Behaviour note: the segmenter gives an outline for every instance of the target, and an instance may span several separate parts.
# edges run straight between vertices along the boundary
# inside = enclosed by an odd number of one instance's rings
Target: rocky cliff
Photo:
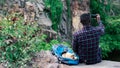
[[[14,13],[16,13],[23,17],[24,19],[24,24],[32,24],[37,23],[39,24],[39,28],[41,28],[41,32],[39,33],[46,34],[47,34],[49,39],[49,40],[55,38],[56,38],[56,34],[57,34],[53,29],[52,31],[51,25],[52,27],[52,23],[48,16],[46,12],[44,12],[45,5],[43,1],[44,0],[36,0],[32,1],[28,0],[4,0],[6,1],[2,0],[0,1],[4,1],[4,4],[2,5],[0,5],[0,19],[8,14],[14,16],[12,17],[15,18],[17,17],[12,15],[16,14]]]
[[[84,14],[82,13],[86,13],[90,12],[89,3],[90,5],[89,1],[90,2],[89,0],[72,0],[66,1],[68,0],[62,0],[64,6],[63,11],[62,18],[59,28],[59,32],[61,37],[63,41],[67,41],[71,42],[72,40],[72,34],[81,29],[82,29],[83,26],[80,22],[80,15]],[[68,5],[69,4],[71,5]],[[71,15],[68,15],[69,14]]]

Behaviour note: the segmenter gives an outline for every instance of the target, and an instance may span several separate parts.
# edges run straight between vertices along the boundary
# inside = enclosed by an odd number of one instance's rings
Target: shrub
[[[44,0],[46,8],[48,11],[49,16],[52,21],[52,28],[56,31],[57,31],[59,23],[61,22],[61,18],[63,7],[62,1],[60,0]]]
[[[120,41],[119,43],[120,39],[120,36],[119,38],[120,34],[120,16],[118,15],[119,16],[109,17],[111,15],[106,15],[109,14],[110,9],[113,9],[111,8],[110,8],[111,2],[112,1],[108,2],[108,5],[104,5],[104,3],[103,2],[105,1],[102,0],[100,1],[103,1],[102,3],[98,0],[91,0],[90,2],[91,4],[90,5],[91,13],[95,14],[98,13],[100,14],[104,25],[105,25],[105,34],[101,37],[100,42],[100,46],[102,49],[102,54],[103,58],[108,57],[108,53],[112,52],[114,50],[120,50]]]
[[[0,5],[3,6],[6,1],[7,0],[0,0]]]
[[[1,55],[0,59],[0,63],[5,63],[6,65],[6,67],[14,68],[18,67],[19,68],[26,65],[26,64],[31,58],[32,53],[34,53],[40,51],[42,49],[46,50],[51,48],[49,47],[52,46],[48,44],[45,39],[46,39],[47,36],[45,35],[40,35],[38,32],[40,29],[37,24],[37,23],[32,24],[34,25],[28,24],[29,25],[24,25],[24,21],[22,17],[18,17],[20,16],[16,14],[14,15],[13,13],[13,16],[8,16],[3,19],[0,23],[0,57]],[[13,20],[14,18],[14,22]]]
[[[46,40],[47,36],[48,35],[42,34],[40,34],[40,27],[38,27],[37,23],[24,25],[24,21],[22,17],[21,17],[17,14],[13,14],[13,16],[11,16],[11,15],[4,18],[2,19],[4,20],[0,21],[0,57],[1,55],[0,59],[0,63],[5,63],[6,67],[11,68],[16,68],[16,67],[20,68],[24,68],[26,67],[28,62],[30,61],[32,57],[35,53],[40,51],[43,50],[51,50],[51,46],[55,44],[60,44],[60,42],[56,40],[50,40],[52,41],[48,43]],[[65,44],[67,43],[62,43]]]
[[[103,53],[103,57],[108,57],[107,53],[108,55],[108,53],[113,51],[114,50],[120,50],[120,41],[119,43],[120,39],[120,26],[119,28],[120,24],[120,19],[116,19],[116,17],[113,17],[106,19],[107,23],[108,24],[104,27],[106,27],[106,31],[105,35],[101,38],[101,43],[100,43]]]

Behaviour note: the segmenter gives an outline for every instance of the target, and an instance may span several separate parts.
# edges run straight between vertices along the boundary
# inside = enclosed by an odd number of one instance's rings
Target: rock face
[[[34,2],[27,0],[6,0],[5,4],[2,6],[0,7],[3,9],[0,10],[2,15],[3,13],[4,15],[3,11],[4,13],[4,10],[6,15],[7,13],[11,14],[18,13],[22,16],[24,17],[24,22],[25,20],[26,24],[28,23],[32,23],[36,21],[40,23],[41,24],[43,24],[47,26],[51,26],[52,24],[50,20],[50,19],[47,18],[47,15],[45,15],[44,11],[43,11],[45,7],[43,1],[41,0],[35,0]],[[44,19],[44,22],[48,24],[44,24],[43,21],[39,21],[42,19]]]
[[[69,10],[70,7],[67,7],[67,3],[65,2],[68,0],[61,0],[63,3],[64,8],[63,6],[63,12],[61,22],[59,26],[59,35],[63,42],[64,41],[71,42],[72,36],[72,28],[71,23],[72,25],[71,20],[71,19],[72,18],[68,17],[68,11],[70,11],[70,8]],[[71,4],[71,0],[69,0],[70,2]]]
[[[68,5],[66,0],[62,0],[64,8],[63,6],[63,13],[61,22],[59,26],[59,30],[60,36],[61,37],[63,41],[67,41],[66,40],[70,42],[71,42],[72,38],[72,34],[81,29],[82,29],[83,26],[80,22],[80,15],[82,15],[84,13],[88,13],[90,11],[89,6],[89,0],[69,0],[70,2],[69,6],[70,4],[69,8],[67,5]],[[70,11],[70,13],[71,17],[68,17],[68,11]]]
[[[49,33],[49,35],[53,35],[52,34],[56,35],[57,33],[55,33],[52,29],[51,27],[52,23],[50,19],[48,17],[47,13],[44,12],[45,5],[43,1],[44,0],[33,0],[35,1],[31,0],[33,1],[25,0],[6,0],[5,4],[2,6],[0,6],[1,8],[0,10],[2,10],[1,13],[3,14],[7,14],[7,12],[11,13],[18,12],[22,15],[23,15],[25,23],[26,24],[34,24],[34,22],[37,22],[40,26],[41,27],[46,27],[42,29],[44,29],[48,31],[49,30],[50,32],[54,32],[52,33]],[[62,19],[60,25],[59,24],[59,29],[58,33],[61,39],[63,41],[71,42],[72,38],[72,34],[82,28],[82,24],[80,24],[80,18],[79,16],[84,13],[89,11],[89,0],[80,0],[82,1],[74,0],[69,0],[70,2],[68,5],[67,0],[60,0],[62,1],[64,6],[63,9]],[[69,18],[68,13],[68,12],[72,12],[69,14],[73,16],[72,17],[70,16]],[[70,5],[69,7],[67,6]],[[71,5],[71,9],[70,7]]]
[[[71,12],[72,10],[72,28],[73,26],[72,31],[73,29],[72,33],[78,32],[77,31],[82,29],[83,27],[83,26],[80,22],[80,15],[82,15],[84,13],[88,13],[90,11],[89,8],[89,0],[80,0],[82,1],[77,0],[73,0],[71,8],[72,8]]]
[[[35,68],[72,68],[70,66],[62,64],[59,64],[57,63],[58,61],[56,57],[52,55],[50,51],[42,51],[38,53],[35,53],[37,54],[33,57],[32,62],[32,66],[30,67]]]

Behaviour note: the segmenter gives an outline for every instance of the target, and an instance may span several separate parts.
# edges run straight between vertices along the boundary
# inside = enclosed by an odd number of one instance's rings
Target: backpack
[[[62,63],[70,65],[75,65],[79,64],[79,58],[73,51],[73,50],[66,46],[61,44],[56,45],[52,46],[52,51],[51,49],[53,56],[54,54],[57,58],[59,63]],[[68,53],[75,54],[73,55],[77,58],[76,59],[66,58],[61,55],[64,53]]]

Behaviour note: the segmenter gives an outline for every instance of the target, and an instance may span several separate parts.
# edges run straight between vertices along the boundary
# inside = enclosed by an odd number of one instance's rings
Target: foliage
[[[42,50],[51,50],[51,46],[57,44],[64,44],[69,45],[63,42],[64,43],[62,43],[56,40],[50,40],[52,41],[48,43],[46,40],[47,36],[47,35],[42,34],[42,36],[39,31],[40,31],[40,29],[37,24],[38,23],[30,24],[25,25],[24,22],[23,18],[21,17],[17,14],[13,14],[9,16],[8,16],[2,19],[4,20],[0,21],[0,57],[1,55],[0,59],[0,63],[5,63],[6,65],[6,67],[10,68],[14,68],[19,67],[17,68],[22,68],[26,66],[27,66],[27,61],[28,63],[31,59],[34,53],[38,52]]]
[[[53,44],[53,42],[49,44],[50,43],[47,43],[45,39],[46,39],[47,36],[45,35],[41,35],[37,32],[41,30],[40,29],[37,24],[37,23],[25,25],[24,22],[23,18],[21,16],[20,18],[18,14],[13,14],[11,17],[11,15],[4,18],[2,19],[4,20],[0,21],[0,57],[1,55],[0,60],[0,64],[1,62],[6,64],[6,67],[12,68],[16,68],[16,67],[20,68],[26,66],[26,63],[31,59],[31,55],[43,49],[46,50],[50,49],[52,44]]]
[[[106,33],[101,39],[101,45],[104,55],[102,56],[106,57],[108,52],[110,52],[114,50],[120,50],[120,41],[119,43],[120,39],[120,36],[119,38],[120,34],[120,19],[114,19],[114,17],[113,17],[106,19],[107,21],[106,29]]]
[[[2,5],[4,4],[6,0],[0,0],[0,5],[4,6]]]
[[[114,16],[116,16],[120,14],[120,7],[119,9],[120,3],[119,5],[120,1],[120,0],[113,0],[109,1],[111,2],[111,8]],[[116,12],[116,10],[117,10],[117,11]]]
[[[105,18],[106,14],[104,10],[105,8],[104,4],[99,2],[99,0],[90,0],[90,11],[92,14],[96,14],[99,13],[100,14],[103,21],[105,21]],[[109,9],[109,8],[108,7],[108,9]]]
[[[58,25],[61,21],[61,17],[63,8],[63,5],[61,0],[44,0],[46,7],[49,11],[48,13],[50,18],[51,18],[52,22],[52,28],[57,31],[58,27]]]
[[[13,16],[7,17],[3,19],[0,23],[0,24],[1,29],[0,32],[0,55],[1,53],[0,62],[8,63],[6,62],[12,63],[8,65],[7,64],[8,68],[9,66],[10,65],[10,68],[12,64],[12,67],[13,65],[14,67],[15,62],[18,67],[20,65],[18,64],[23,64],[27,61],[26,60],[30,59],[29,55],[31,43],[28,42],[31,41],[33,37],[33,35],[35,35],[36,30],[37,32],[37,25],[31,26],[33,25],[24,25],[23,22],[24,22],[22,17],[17,17],[17,16],[15,13],[16,17],[15,18],[13,13]],[[16,21],[11,20],[14,18],[14,19],[17,18]],[[23,63],[18,63],[22,61],[26,61]]]
[[[104,4],[102,1],[102,3],[98,0],[91,0],[91,6],[90,4],[91,12],[92,13],[94,14],[99,13],[100,14],[103,22],[105,26],[105,34],[101,37],[100,42],[100,46],[102,49],[102,54],[103,58],[108,57],[108,53],[113,51],[114,50],[120,50],[120,41],[119,43],[120,39],[120,36],[119,38],[120,34],[120,16],[110,17],[110,15],[107,15],[111,8],[110,9],[111,2],[110,4],[111,0],[108,4],[109,5],[104,5]],[[102,0],[103,2],[105,0]]]

